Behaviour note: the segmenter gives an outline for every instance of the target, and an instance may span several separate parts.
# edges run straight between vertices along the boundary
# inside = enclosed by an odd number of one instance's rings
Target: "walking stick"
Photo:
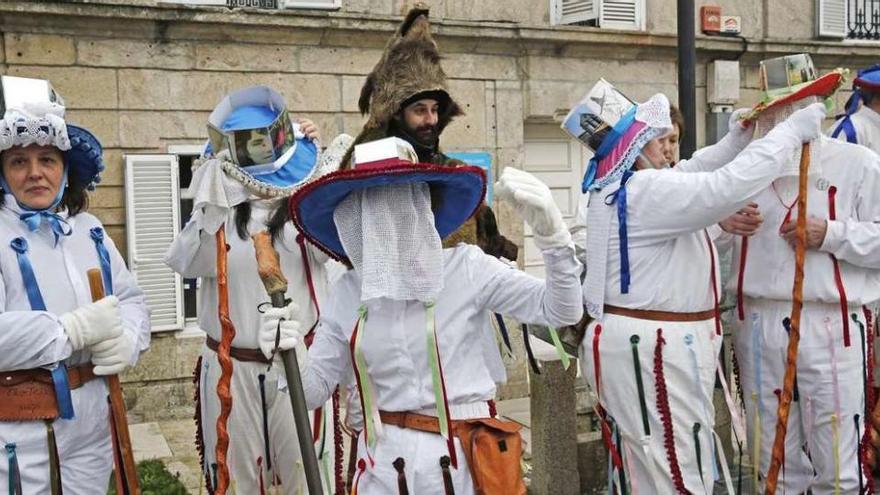
[[[313,445],[309,416],[295,350],[290,348],[281,352],[289,393],[307,484],[309,494],[318,495],[323,493],[322,484],[317,457]],[[272,307],[285,307],[285,294],[287,290],[287,281],[280,268],[279,256],[272,244],[271,236],[268,232],[263,231],[252,236],[256,255],[259,275],[271,300]]]
[[[220,412],[216,422],[217,436],[217,442],[215,448],[215,455],[218,469],[216,485],[214,495],[224,495],[229,486],[230,478],[226,458],[229,445],[229,436],[227,426],[232,407],[231,384],[233,365],[230,354],[232,342],[236,332],[229,315],[229,301],[227,271],[227,248],[225,232],[225,226],[221,225],[215,235],[216,243],[218,303],[218,314],[221,327],[221,339],[217,353],[218,362],[221,368],[221,373],[217,385],[217,392],[220,405]]]
[[[119,495],[140,495],[137,472],[127,421],[127,416],[120,383],[118,375],[108,375],[106,379],[109,395],[112,443],[114,455],[116,488]],[[87,270],[87,274],[91,295],[93,303],[105,297],[102,274],[100,269],[95,268]]]
[[[777,421],[773,447],[771,453],[771,462],[766,481],[765,495],[775,495],[779,472],[784,461],[785,443],[790,407],[792,401],[796,371],[800,329],[801,312],[803,304],[803,289],[804,265],[806,250],[807,193],[808,173],[810,162],[810,142],[803,143],[800,161],[799,174],[799,189],[797,201],[798,213],[796,227],[795,272],[793,290],[793,302],[790,320],[791,324],[787,349],[787,359],[782,390],[777,411]]]

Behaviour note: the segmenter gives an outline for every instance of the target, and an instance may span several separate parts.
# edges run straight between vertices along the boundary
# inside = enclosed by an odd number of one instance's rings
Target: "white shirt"
[[[582,314],[579,277],[580,265],[575,258],[573,246],[548,250],[543,254],[546,265],[546,282],[526,274],[484,253],[476,246],[461,244],[454,248],[444,249],[444,286],[437,299],[435,319],[439,350],[449,403],[453,405],[485,401],[494,398],[495,383],[485,360],[481,334],[490,330],[484,321],[490,311],[508,315],[520,321],[552,326],[576,324]],[[375,388],[378,409],[390,411],[414,411],[435,408],[435,403],[426,340],[426,312],[423,304],[415,301],[397,301],[381,299],[367,302],[367,320],[360,330],[368,374]],[[352,371],[349,342],[358,318],[358,309],[361,305],[359,276],[352,269],[333,288],[333,297],[323,312],[315,340],[308,353],[308,367],[302,375],[308,407],[312,408],[323,403],[339,383],[349,382]]]
[[[671,169],[647,169],[634,173],[626,186],[627,208],[628,249],[631,280],[628,294],[621,293],[621,268],[619,227],[616,204],[607,205],[604,200],[618,189],[619,183],[610,185],[597,192],[591,192],[587,221],[587,275],[584,285],[585,302],[592,315],[601,314],[601,306],[605,304],[629,308],[678,312],[698,312],[714,308],[711,265],[714,256],[716,284],[720,281],[717,252],[707,238],[705,230],[736,211],[780,174],[785,164],[780,150],[800,147],[796,137],[787,132],[775,131],[762,140],[755,141],[737,155],[748,135],[729,136],[717,144],[704,150],[689,161],[680,163]],[[590,269],[602,257],[590,251],[591,236],[602,229],[595,223],[609,220],[605,277],[591,276]],[[593,287],[604,279],[604,299]]]
[[[851,116],[851,121],[856,132],[857,143],[867,147],[876,153],[880,154],[880,113],[863,105]],[[827,131],[829,136],[839,127],[842,119],[838,119]],[[847,137],[845,132],[841,131],[837,138],[838,140],[846,141]]]
[[[836,220],[829,220],[825,239],[819,250],[808,250],[805,258],[804,300],[838,304],[840,299],[834,276],[831,254],[837,256],[849,304],[862,305],[880,299],[880,156],[861,146],[821,137],[821,173],[809,176],[807,207],[808,215],[829,219],[829,188],[835,186]],[[754,198],[764,218],[762,227],[749,239],[743,287],[744,296],[787,301],[791,299],[795,259],[794,250],[777,234],[787,211],[783,204],[792,204],[797,196],[798,177],[781,177]],[[736,241],[733,255],[733,268],[728,286],[732,290],[736,289],[740,255],[741,241]],[[796,205],[791,216],[792,222],[797,218]]]
[[[266,225],[274,203],[265,201],[251,201],[251,218],[247,227],[248,239],[239,238],[234,219],[234,213],[230,212],[225,224],[226,241],[229,246],[227,261],[230,316],[236,331],[232,346],[249,349],[259,349],[258,334],[260,320],[259,305],[270,300],[258,273],[255,252],[250,235],[267,230]],[[175,239],[165,255],[165,263],[186,278],[202,278],[199,289],[199,327],[212,338],[219,341],[222,333],[218,316],[218,296],[216,276],[216,248],[215,237],[202,231],[202,211],[196,211],[188,223]],[[288,282],[286,296],[298,305],[303,324],[310,328],[318,317],[310,296],[300,248],[296,241],[297,231],[289,221],[274,245],[279,255],[281,269]],[[326,294],[327,278],[324,263],[328,260],[327,256],[306,242],[306,248],[313,285],[319,305],[323,302]]]
[[[37,231],[31,232],[19,218],[21,211],[12,195],[7,194],[0,210],[0,370],[32,369],[64,361],[71,366],[89,362],[90,354],[86,349],[72,354],[72,347],[59,319],[60,315],[92,302],[88,285],[87,270],[100,267],[95,244],[90,235],[90,229],[102,226],[99,220],[90,214],[84,212],[67,219],[66,211],[61,213],[72,229],[71,236],[60,236],[57,247],[49,226],[44,221]],[[110,256],[113,290],[119,301],[119,310],[124,330],[136,344],[129,363],[133,365],[141,352],[149,348],[150,332],[149,312],[143,294],[109,236],[105,234],[103,242]],[[32,311],[16,254],[9,242],[18,237],[24,238],[28,245],[27,255],[46,307],[45,311]]]

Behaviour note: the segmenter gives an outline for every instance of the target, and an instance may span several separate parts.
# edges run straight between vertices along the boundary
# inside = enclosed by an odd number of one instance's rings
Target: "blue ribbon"
[[[621,117],[608,133],[590,160],[582,183],[582,192],[586,193],[595,180],[598,169],[598,162],[602,160],[614,147],[623,135],[630,127],[634,123],[636,112],[636,107],[634,107]]]
[[[26,290],[30,305],[32,310],[39,311],[45,311],[46,307],[33,271],[31,264],[27,255],[28,247],[27,241],[22,237],[17,237],[10,242],[10,247],[16,252],[17,258],[23,281],[24,286]]]
[[[19,215],[20,220],[26,224],[30,231],[34,232],[38,230],[44,221],[49,225],[54,235],[55,246],[61,236],[67,236],[71,235],[72,229],[68,223],[59,215],[46,210],[40,211],[27,211]]]
[[[22,495],[22,488],[21,479],[16,452],[16,443],[6,443],[5,448],[7,453],[8,463],[8,489],[9,495]]]
[[[113,293],[112,274],[109,254],[104,244],[104,230],[100,227],[95,227],[90,230],[90,235],[95,244],[96,249],[101,269],[105,294],[109,295]]]
[[[508,331],[503,319],[502,315],[498,313],[493,313],[499,326],[499,330],[501,334],[504,343],[508,350],[512,352],[512,348],[510,340]]]
[[[856,131],[852,123],[851,119],[851,115],[848,114],[844,116],[841,122],[832,134],[832,138],[837,138],[841,132],[844,132],[848,143],[858,144]]]
[[[619,243],[621,266],[621,294],[628,294],[631,277],[630,274],[630,267],[628,255],[628,239],[626,217],[626,208],[627,204],[626,191],[625,187],[628,181],[633,174],[632,170],[625,170],[621,178],[620,185],[617,191],[608,195],[605,200],[606,205],[612,205],[616,203],[617,207]]]
[[[54,368],[51,371],[60,417],[63,419],[74,419],[74,412],[68,376],[67,367],[62,361]]]

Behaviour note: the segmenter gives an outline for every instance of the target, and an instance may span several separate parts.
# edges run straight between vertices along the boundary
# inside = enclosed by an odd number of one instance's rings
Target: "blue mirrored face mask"
[[[224,150],[229,150],[231,160],[241,167],[260,165],[271,163],[282,157],[295,143],[295,136],[293,126],[286,110],[282,110],[269,125],[252,128],[223,130],[209,123],[208,132],[212,149],[215,155]]]

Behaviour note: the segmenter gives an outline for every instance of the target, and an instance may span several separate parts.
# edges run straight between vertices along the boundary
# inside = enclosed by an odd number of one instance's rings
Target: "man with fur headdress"
[[[420,162],[456,166],[463,163],[444,155],[439,146],[440,135],[453,118],[465,113],[448,92],[446,75],[440,64],[441,56],[431,34],[427,6],[418,3],[407,15],[400,27],[387,43],[384,53],[365,81],[358,103],[361,113],[368,116],[368,120],[354,142],[343,162],[345,166],[349,164],[354,145],[393,136],[401,138],[411,144],[417,153]],[[483,204],[472,218],[457,231],[444,240],[444,245],[453,246],[461,242],[478,245],[486,254],[516,260],[517,250],[515,245],[499,233],[493,212],[488,205]]]

